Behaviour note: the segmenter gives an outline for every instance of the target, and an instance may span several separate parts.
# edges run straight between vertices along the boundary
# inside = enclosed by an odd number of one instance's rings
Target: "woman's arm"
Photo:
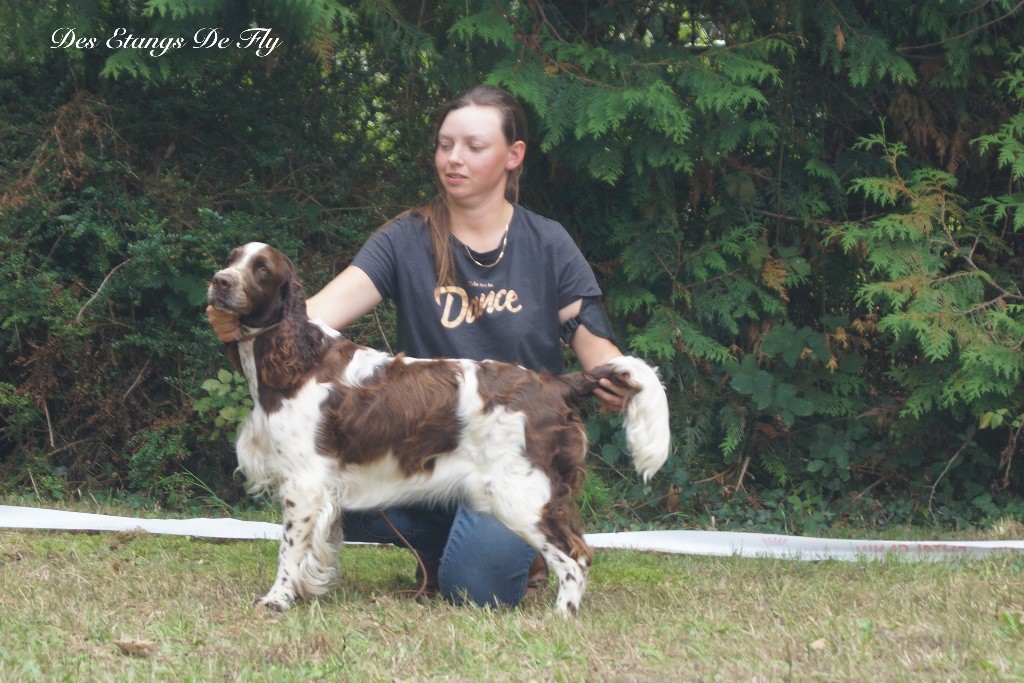
[[[360,267],[348,266],[319,292],[307,300],[307,312],[310,318],[318,318],[333,328],[340,331],[371,310],[382,301],[382,297],[368,275]]]
[[[318,293],[307,300],[307,312],[310,318],[318,318],[337,330],[343,329],[381,302],[382,298],[369,276],[358,267],[350,266],[345,269]],[[220,341],[229,342],[238,338],[240,334],[239,317],[231,313],[208,307],[207,312],[208,319]]]
[[[581,324],[576,330],[571,340],[570,344],[585,371],[601,365],[622,354],[614,342],[593,333],[586,326]],[[623,394],[619,393],[620,389],[607,379],[601,379],[601,389],[595,390],[595,395],[599,398],[607,409],[620,412],[623,404]],[[568,320],[580,314],[582,303],[580,299],[561,309],[559,313],[560,323],[564,324]]]

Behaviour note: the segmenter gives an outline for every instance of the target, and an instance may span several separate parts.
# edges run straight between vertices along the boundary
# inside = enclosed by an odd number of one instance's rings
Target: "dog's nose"
[[[215,289],[225,289],[229,288],[231,284],[231,280],[226,274],[222,272],[218,272],[213,278],[212,283]]]

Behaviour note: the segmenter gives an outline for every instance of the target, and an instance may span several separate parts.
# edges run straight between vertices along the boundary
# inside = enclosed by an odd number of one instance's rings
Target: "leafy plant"
[[[212,413],[214,428],[211,433],[211,439],[225,439],[233,444],[237,437],[237,428],[252,410],[253,404],[250,392],[245,378],[237,372],[220,369],[216,378],[210,378],[202,382],[201,387],[206,395],[194,400],[191,405],[197,413],[205,417],[208,413]]]

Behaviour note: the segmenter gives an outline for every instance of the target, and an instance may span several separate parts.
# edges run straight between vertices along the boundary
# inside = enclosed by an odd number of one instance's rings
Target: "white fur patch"
[[[352,359],[348,364],[342,377],[342,382],[353,387],[360,387],[367,380],[372,378],[377,370],[393,360],[391,354],[367,348],[360,348],[354,354]]]
[[[309,322],[318,327],[328,338],[335,339],[342,337],[342,333],[329,326],[326,322],[319,318],[311,319]]]
[[[242,374],[246,378],[250,393],[255,403],[258,404],[258,374],[255,361],[253,339],[238,342],[238,350]],[[247,335],[251,334],[252,330],[243,326],[242,331],[243,335]]]
[[[242,257],[237,260],[230,266],[222,270],[221,273],[232,273],[237,277],[248,270],[250,261],[259,253],[269,246],[260,242],[250,242],[242,247]]]
[[[618,371],[629,375],[630,382],[640,387],[639,392],[632,396],[623,411],[627,445],[632,457],[636,470],[646,482],[665,464],[670,448],[669,412],[665,390],[655,370],[638,358],[627,356],[619,356],[606,363]]]
[[[270,246],[261,242],[254,241],[246,244],[243,248],[246,258],[250,258],[260,251]]]

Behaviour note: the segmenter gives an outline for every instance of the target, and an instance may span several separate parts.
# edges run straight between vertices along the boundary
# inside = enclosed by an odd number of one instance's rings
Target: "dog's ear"
[[[232,366],[237,373],[242,373],[240,355],[238,349],[238,344],[235,342],[228,342],[223,345],[226,354]]]
[[[315,327],[308,322],[305,296],[293,265],[288,260],[287,265],[288,271],[280,289],[283,316],[278,327],[268,335],[269,348],[260,369],[263,381],[270,387],[281,389],[292,387],[306,376],[319,357],[320,338]]]

